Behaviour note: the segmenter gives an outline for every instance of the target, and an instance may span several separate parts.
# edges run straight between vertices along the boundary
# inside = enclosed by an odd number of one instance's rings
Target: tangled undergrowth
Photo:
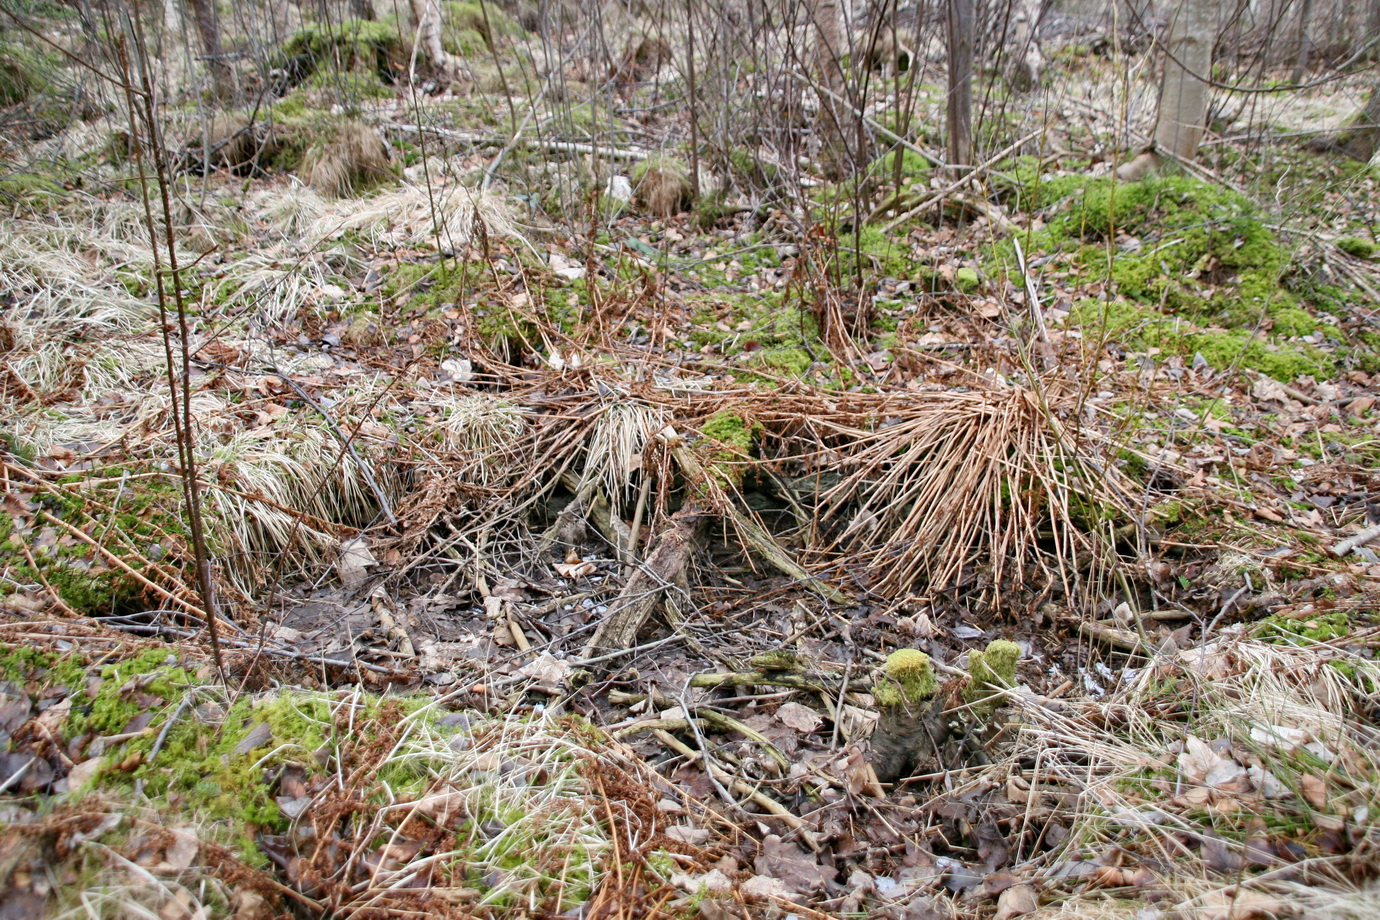
[[[637,25],[610,61],[543,63],[545,24],[487,3],[446,3],[435,62],[392,19],[297,22],[232,98],[209,106],[176,60],[153,63],[186,103],[158,111],[161,152],[148,145],[148,124],[108,99],[98,114],[32,118],[51,59],[17,55],[5,69],[4,175],[0,177],[0,611],[0,915],[57,917],[756,916],[1251,918],[1368,918],[1377,905],[1375,558],[1361,538],[1375,522],[1377,431],[1373,172],[1307,153],[1223,141],[1195,174],[1117,183],[1099,137],[1061,119],[1031,135],[1017,115],[991,129],[1001,157],[955,179],[927,146],[944,94],[919,80],[902,119],[897,84],[870,90],[869,150],[856,174],[829,182],[814,153],[745,142],[688,144],[675,69],[686,50]],[[177,420],[189,422],[218,603],[199,588]],[[185,384],[160,335],[178,298],[189,327]],[[914,701],[886,685],[889,652],[929,668]],[[1067,79],[1092,98],[1109,84],[1106,65],[1069,51]],[[905,739],[900,761],[881,765],[872,731]],[[167,190],[169,227],[139,199]],[[203,643],[216,616],[221,660]]]

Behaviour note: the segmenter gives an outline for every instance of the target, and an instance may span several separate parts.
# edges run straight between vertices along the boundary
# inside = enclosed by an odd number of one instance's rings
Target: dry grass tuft
[[[693,202],[693,188],[688,167],[677,159],[666,157],[657,157],[639,164],[632,176],[635,191],[641,204],[651,213],[664,218],[686,210]]]
[[[303,179],[320,194],[332,197],[352,195],[383,183],[394,176],[387,145],[374,129],[358,121],[346,121],[337,128],[333,136],[310,147],[304,157],[301,172]]]
[[[398,189],[385,191],[364,200],[345,199],[335,202],[314,223],[308,236],[314,246],[350,231],[359,231],[377,245],[401,245],[458,250],[484,237],[522,240],[510,205],[498,194],[465,187],[457,183],[433,183],[430,188],[409,184]]]
[[[1380,666],[1355,654],[1321,645],[1305,649],[1252,640],[1239,631],[1205,645],[1160,658],[1148,668],[1124,671],[1122,684],[1106,697],[1048,704],[1015,694],[1015,736],[1005,759],[990,769],[1025,800],[1022,846],[1031,846],[1047,834],[1046,819],[1058,820],[1062,844],[1031,862],[1053,886],[1072,886],[1075,895],[1061,903],[1062,917],[1109,916],[1100,887],[1152,887],[1175,917],[1293,916],[1302,903],[1326,918],[1371,916],[1377,893],[1354,882],[1374,875],[1380,831],[1373,806],[1380,781],[1379,732],[1350,714],[1373,710],[1380,698]]]
[[[635,484],[645,475],[644,456],[648,444],[656,434],[670,424],[670,416],[663,408],[629,400],[620,400],[606,405],[591,428],[585,457],[583,477],[585,481],[601,481],[608,497],[618,507]]]
[[[527,473],[531,445],[528,437],[527,410],[508,401],[481,395],[463,395],[458,397],[440,397],[426,404],[436,415],[431,422],[447,451],[457,455],[448,465],[459,468],[456,473],[467,482],[485,487],[498,486]]]
[[[871,568],[877,589],[904,592],[921,583],[937,591],[969,584],[979,576],[988,597],[1011,585],[1025,585],[1057,573],[1070,592],[1080,565],[1097,570],[1110,562],[1107,541],[1092,526],[1120,517],[1130,505],[1130,486],[1077,444],[1034,392],[1018,388],[985,391],[929,393],[887,410],[890,414],[876,429],[844,431],[849,443],[839,459],[845,477],[821,496],[823,520],[843,523],[836,545]]]

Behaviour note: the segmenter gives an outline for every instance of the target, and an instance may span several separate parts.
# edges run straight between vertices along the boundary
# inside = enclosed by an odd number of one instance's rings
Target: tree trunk
[[[1012,19],[1009,31],[1008,52],[1008,79],[1017,90],[1028,90],[1038,86],[1046,60],[1039,42],[1037,33],[1041,7],[1039,0],[1014,0],[1011,12]]]
[[[227,98],[233,90],[231,69],[223,53],[220,38],[220,27],[218,11],[214,0],[189,0],[209,69],[216,94],[222,98]]]
[[[375,13],[373,7],[372,0],[350,0],[350,8],[352,16],[359,19],[371,21],[375,19]]]
[[[1170,23],[1154,139],[1156,152],[1163,156],[1189,161],[1195,157],[1204,134],[1216,20],[1217,4],[1210,0],[1182,0]]]
[[[1302,0],[1299,15],[1295,46],[1295,64],[1291,79],[1295,83],[1301,82],[1306,72],[1309,63],[1311,48],[1311,42],[1309,32],[1309,26],[1312,15],[1312,0]]]
[[[951,166],[970,166],[973,161],[972,121],[972,82],[975,36],[975,0],[947,0],[948,87],[947,110],[947,157]]]
[[[814,0],[811,13],[816,29],[815,59],[822,86],[827,92],[821,94],[820,120],[822,145],[821,160],[831,175],[842,175],[845,156],[844,107],[837,101],[845,92],[842,58],[845,48],[841,0]]]
[[[429,61],[447,77],[453,76],[457,72],[459,63],[457,59],[444,50],[442,39],[442,14],[439,0],[409,0],[413,21],[417,29],[419,45]]]

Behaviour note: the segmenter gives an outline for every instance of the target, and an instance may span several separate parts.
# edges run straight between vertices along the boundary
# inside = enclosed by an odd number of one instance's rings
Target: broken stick
[[[656,607],[685,570],[695,549],[697,532],[705,514],[691,503],[673,515],[664,531],[659,535],[647,559],[628,580],[619,595],[609,606],[609,612],[595,630],[581,657],[586,659],[629,650],[635,645],[638,635]]]

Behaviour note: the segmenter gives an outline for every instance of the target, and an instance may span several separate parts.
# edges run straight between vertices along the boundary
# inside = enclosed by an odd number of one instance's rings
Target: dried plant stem
[[[190,407],[190,335],[173,227],[169,187],[170,177],[159,127],[153,84],[138,16],[125,16],[126,34],[114,45],[121,72],[120,87],[123,91],[130,118],[130,138],[138,173],[145,224],[149,234],[161,334],[178,451],[198,583],[214,664],[223,681],[225,674],[217,620],[218,615],[211,564],[201,513],[200,484],[196,473],[195,440]],[[174,357],[161,245],[166,246],[181,356],[181,375]],[[151,150],[162,214],[164,239],[161,244],[151,201],[145,141]],[[136,90],[129,54],[128,39],[133,39],[141,85]]]

